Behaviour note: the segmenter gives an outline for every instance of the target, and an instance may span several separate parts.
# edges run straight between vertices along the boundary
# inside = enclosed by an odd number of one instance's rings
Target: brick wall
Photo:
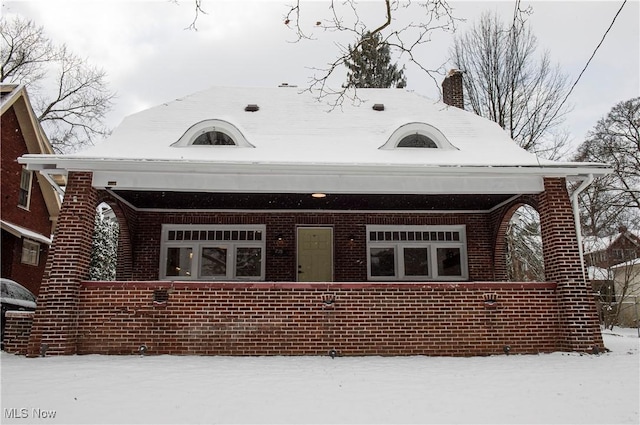
[[[556,282],[558,286],[559,305],[564,324],[563,328],[564,334],[562,349],[569,351],[588,351],[591,346],[603,347],[595,299],[590,286],[587,282],[581,264],[573,214],[565,180],[561,178],[548,178],[544,180],[545,190],[539,197],[539,208],[545,270],[545,276],[547,280]]]
[[[49,213],[35,173],[33,174],[29,210],[18,206],[21,175],[23,166],[17,162],[17,158],[27,153],[27,148],[13,107],[7,110],[2,116],[0,125],[1,139],[1,176],[0,180],[1,212],[2,219],[46,236],[50,235],[52,231],[52,223],[49,218]],[[2,277],[10,278],[17,281],[37,295],[38,293],[48,254],[48,246],[41,243],[40,262],[38,266],[27,265],[21,263],[22,247],[22,239],[3,231],[2,258]],[[13,240],[6,243],[6,239]]]
[[[76,325],[78,306],[78,293],[80,281],[87,279],[88,275],[97,201],[97,191],[91,186],[92,174],[84,172],[69,172],[66,191],[47,265],[29,342],[28,355],[37,357],[46,346],[47,352],[54,354],[76,354]]]
[[[78,326],[78,354],[135,354],[143,344],[149,354],[237,355],[325,355],[333,348],[341,355],[447,355],[458,356],[502,354],[505,346],[510,346],[512,353],[533,353],[554,351],[560,348],[560,317],[554,283],[379,284],[363,283],[322,284],[262,283],[255,284],[186,282],[83,282],[80,291]],[[154,303],[155,290],[167,290],[167,304]],[[495,305],[485,306],[484,295],[493,293],[497,296]]]
[[[327,213],[323,212],[301,213],[290,212],[284,213],[253,212],[240,213],[191,212],[187,210],[177,213],[139,212],[136,218],[137,231],[133,240],[133,280],[157,280],[159,276],[160,245],[162,224],[266,224],[266,250],[267,254],[266,271],[266,280],[291,282],[297,280],[296,259],[296,229],[300,226],[331,226],[334,232],[334,282],[359,282],[367,280],[366,257],[366,226],[379,224],[392,225],[465,225],[467,234],[467,249],[470,280],[481,281],[493,281],[493,254],[492,241],[493,231],[488,214],[429,214],[407,213]],[[283,249],[284,255],[273,255],[276,248]],[[283,239],[282,245],[276,245],[279,234]]]
[[[33,321],[34,313],[32,312],[18,311],[8,311],[5,315],[5,332],[3,341],[4,347],[4,351],[8,353],[25,355],[27,352],[28,343]]]
[[[500,353],[507,344],[515,354],[560,350],[587,351],[603,346],[593,303],[581,274],[571,208],[564,179],[545,179],[545,193],[537,197],[550,283],[525,284],[511,283],[489,283],[494,275],[493,260],[501,215],[495,211],[491,214],[337,213],[287,213],[137,212],[124,208],[130,241],[132,282],[86,282],[95,208],[101,196],[91,185],[91,173],[70,172],[67,190],[46,272],[44,288],[35,316],[28,349],[29,355],[38,356],[46,348],[48,354],[98,353],[111,354],[131,354],[144,344],[151,353],[192,354],[323,354],[334,348],[344,355],[378,354],[473,355]],[[281,283],[252,283],[157,282],[162,223],[243,224],[267,224],[267,255],[276,248],[277,235],[283,235],[286,255],[267,259],[267,280]],[[467,233],[470,279],[476,282],[456,283],[365,284],[367,263],[354,266],[354,259],[363,259],[366,224],[411,225],[466,225]],[[348,283],[305,284],[285,283],[295,280],[295,226],[325,226],[333,226],[336,245],[335,281]],[[167,290],[168,303],[154,303],[155,290]],[[496,293],[497,304],[485,305],[484,296]],[[335,304],[323,304],[324,297],[335,297]]]

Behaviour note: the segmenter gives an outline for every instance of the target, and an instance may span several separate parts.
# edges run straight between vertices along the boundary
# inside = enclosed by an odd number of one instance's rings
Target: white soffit
[[[206,174],[202,173],[159,173],[93,172],[93,186],[103,188],[107,187],[117,190],[153,190],[208,192],[295,193],[317,192],[330,193],[411,194],[487,194],[538,193],[543,191],[543,180],[540,176],[526,175],[504,177],[493,175],[436,175],[432,174],[395,176],[383,173],[373,174],[311,174],[299,175],[272,171],[268,173],[239,174],[229,173]]]

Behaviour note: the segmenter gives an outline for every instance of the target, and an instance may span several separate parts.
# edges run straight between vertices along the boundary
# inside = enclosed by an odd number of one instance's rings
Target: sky
[[[296,42],[295,32],[284,21],[292,0],[237,0],[233,1],[203,0],[202,8],[207,14],[199,14],[196,31],[187,29],[194,18],[194,0],[40,0],[2,1],[2,15],[19,14],[42,26],[55,43],[65,43],[76,53],[107,72],[109,87],[117,94],[113,110],[106,116],[107,126],[114,128],[129,114],[215,86],[274,87],[284,82],[303,88],[308,87],[314,68],[322,68],[337,57],[336,43],[348,44],[355,41],[342,34],[329,33],[313,26],[331,16],[328,1],[311,1],[302,3],[303,30],[313,35],[313,39]],[[579,144],[598,121],[617,103],[640,95],[640,0],[628,0],[592,61],[567,101],[572,108],[563,126],[573,145]],[[548,49],[553,63],[558,64],[572,83],[576,80],[613,20],[623,1],[523,1],[521,8],[531,7],[533,12],[528,18],[532,30],[538,39],[540,51]],[[495,10],[508,22],[512,19],[515,1],[450,1],[454,16],[460,19],[455,34],[462,34],[485,10]],[[435,33],[432,40],[415,51],[416,59],[429,68],[449,69],[448,54],[453,38],[452,33]],[[407,88],[434,99],[440,98],[439,84],[410,63],[406,68]],[[383,1],[359,1],[358,13],[370,27],[376,27],[384,18]],[[416,11],[397,15],[398,23],[416,19]],[[345,79],[346,73],[341,73],[333,82],[339,84]]]

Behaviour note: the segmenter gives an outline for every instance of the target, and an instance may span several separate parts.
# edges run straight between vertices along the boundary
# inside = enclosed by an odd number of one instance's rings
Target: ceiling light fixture
[[[323,198],[327,196],[325,193],[313,193],[311,196],[315,198]]]

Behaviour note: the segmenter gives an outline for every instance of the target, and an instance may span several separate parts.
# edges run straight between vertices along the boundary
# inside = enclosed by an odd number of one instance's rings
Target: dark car
[[[4,278],[0,278],[1,286],[0,298],[1,308],[1,338],[2,344],[4,344],[5,314],[8,311],[34,311],[36,308],[36,296],[27,289],[18,283],[12,280]]]

